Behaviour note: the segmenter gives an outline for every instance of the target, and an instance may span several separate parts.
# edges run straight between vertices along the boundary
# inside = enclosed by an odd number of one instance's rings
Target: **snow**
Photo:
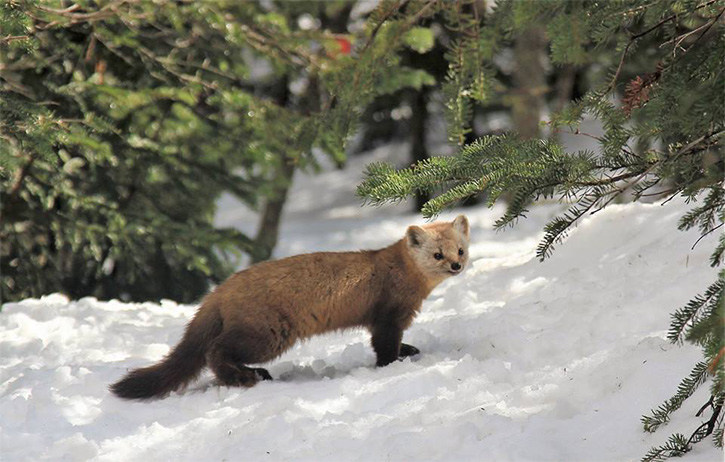
[[[3,461],[72,460],[144,461],[387,460],[566,461],[636,460],[675,431],[690,434],[702,420],[693,415],[709,396],[706,384],[673,416],[672,421],[654,434],[643,433],[639,418],[668,398],[701,355],[695,346],[673,346],[665,339],[671,313],[714,281],[717,273],[707,263],[717,236],[708,236],[692,249],[698,233],[676,231],[677,220],[689,206],[675,199],[667,204],[616,204],[582,221],[548,261],[540,264],[533,255],[545,222],[563,209],[558,203],[538,206],[513,229],[497,234],[491,226],[503,209],[468,208],[443,215],[442,220],[466,212],[472,225],[471,263],[463,274],[447,281],[432,293],[404,340],[420,348],[422,355],[377,369],[367,333],[353,330],[317,337],[300,344],[267,366],[275,380],[247,389],[216,387],[209,372],[183,393],[175,393],[163,400],[143,403],[122,401],[109,394],[106,387],[130,369],[160,360],[178,340],[195,307],[164,300],[159,303],[130,304],[86,298],[74,302],[59,294],[4,305],[0,319],[0,455]],[[358,171],[370,158],[352,159],[352,169],[296,178],[276,253],[277,257],[303,252],[381,247],[401,237],[407,225],[422,222],[418,215],[401,214],[404,207],[360,208],[354,194]],[[217,223],[251,228],[252,215],[227,197],[222,200]],[[722,453],[708,440],[696,445],[684,460],[722,460]],[[322,194],[321,185],[332,185],[332,192]]]

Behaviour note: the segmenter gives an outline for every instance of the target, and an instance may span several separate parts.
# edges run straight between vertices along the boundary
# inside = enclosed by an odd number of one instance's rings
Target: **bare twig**
[[[614,199],[620,195],[625,191],[639,182],[657,166],[663,163],[673,161],[685,154],[700,143],[715,135],[719,134],[721,131],[709,133],[698,138],[679,150],[673,155],[662,161],[653,163],[645,170],[633,181],[629,182],[621,187],[611,192],[615,193],[601,206],[592,212],[590,213],[593,214],[601,210],[611,203]],[[673,194],[666,202],[669,202],[674,196]]]
[[[29,39],[31,37],[28,35],[20,35],[16,36],[8,35],[4,37],[0,37],[0,45],[14,41],[21,40]]]
[[[667,41],[662,43],[659,47],[660,49],[670,43],[674,43],[677,49],[683,41],[688,37],[698,32],[703,29],[706,29],[703,34],[707,32],[722,14],[725,9],[724,9],[710,21],[690,31],[680,35]]]
[[[78,4],[74,4],[64,9],[56,9],[47,7],[39,6],[37,8],[43,11],[51,13],[61,15],[66,15],[75,11],[76,11],[82,7]]]
[[[677,191],[673,193],[670,197],[661,203],[660,205],[663,206],[668,203],[672,200],[678,195],[680,191],[678,189]]]
[[[661,21],[642,32],[630,36],[630,39],[622,53],[615,74],[607,88],[607,93],[613,89],[621,72],[627,53],[636,40],[648,34],[661,27],[668,22],[677,18],[678,14],[676,13],[661,20]],[[713,4],[719,0],[710,0],[710,1],[696,7],[692,10],[693,12]]]
[[[642,37],[646,35],[670,21],[677,17],[678,13],[675,13],[662,20],[653,26],[642,32],[631,36],[630,39],[635,40]],[[696,7],[692,10],[693,12],[713,4],[719,0],[712,0]]]
[[[643,172],[635,179],[614,190],[607,194],[612,194],[607,201],[603,203],[600,207],[591,212],[591,216],[600,211],[610,204],[614,199],[618,197],[622,194],[627,190],[642,180],[643,177],[649,173],[649,171],[657,164],[653,164],[653,165]]]
[[[722,410],[723,402],[723,398],[721,395],[715,403],[712,395],[710,402],[707,403],[713,407],[713,413],[709,420],[698,427],[689,438],[687,442],[687,447],[691,443],[701,441],[705,437],[711,434],[714,429],[719,416]],[[705,433],[701,437],[700,433],[702,429],[706,429]]]
[[[429,9],[436,5],[437,1],[438,0],[434,0],[426,4],[423,8],[422,8],[413,16],[407,20],[404,29],[406,30],[419,22],[421,18],[422,18],[429,13]]]
[[[596,140],[600,142],[602,141],[602,138],[585,132],[582,132],[577,128],[575,132],[572,134],[585,136]]]
[[[674,192],[678,192],[682,189],[678,188],[673,188],[671,189],[666,190],[662,191],[659,191],[647,194],[639,194],[639,197],[648,197],[663,196],[667,194],[670,194]]]
[[[713,407],[713,404],[714,396],[711,395],[709,399],[699,410],[695,415],[696,417],[700,417],[703,412],[709,407]]]
[[[709,22],[697,29],[696,29],[690,33],[693,33],[701,29],[705,29],[702,32],[688,48],[683,51],[670,66],[671,67],[683,58],[689,51],[693,49],[702,38],[722,16],[725,12],[725,8],[723,8],[716,17]],[[676,42],[674,49],[676,50],[684,38]]]
[[[390,10],[386,11],[383,17],[373,29],[369,38],[358,55],[364,54],[373,42],[379,31],[384,23],[394,14],[401,9],[410,1],[408,0],[404,0],[401,2],[397,2]]]
[[[607,88],[607,93],[614,89],[614,87],[623,67],[624,61],[628,51],[631,46],[634,42],[631,38],[623,51],[619,61],[619,63],[614,75]]]
[[[65,9],[56,9],[38,5],[37,9],[41,11],[55,15],[62,16],[71,19],[71,23],[102,20],[113,15],[118,7],[128,2],[128,0],[117,0],[119,1],[109,3],[96,11],[88,13],[77,13],[75,12],[82,7],[77,4]]]
[[[717,230],[725,225],[725,223],[721,223],[721,224],[701,235],[693,245],[690,250],[694,250],[696,246],[703,238]]]
[[[162,58],[160,58],[154,53],[146,47],[140,46],[137,48],[141,53],[141,54],[161,65],[162,68],[179,79],[186,82],[191,83],[199,84],[206,88],[214,90],[218,89],[218,86],[213,82],[208,82],[199,77],[187,75],[177,70],[169,63]]]

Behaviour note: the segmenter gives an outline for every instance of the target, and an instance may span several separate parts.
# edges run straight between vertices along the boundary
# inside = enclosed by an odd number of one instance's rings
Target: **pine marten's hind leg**
[[[265,341],[241,330],[236,329],[223,332],[220,336],[215,339],[210,347],[207,358],[209,366],[221,384],[227,386],[238,386],[251,387],[261,380],[272,380],[271,376],[265,368],[254,368],[246,366],[246,364],[264,362],[267,355],[263,349],[268,348]]]

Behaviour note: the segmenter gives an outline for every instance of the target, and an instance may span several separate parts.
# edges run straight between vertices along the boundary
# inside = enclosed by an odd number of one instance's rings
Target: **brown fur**
[[[110,388],[120,398],[143,399],[165,395],[194,379],[206,363],[223,385],[252,386],[261,379],[272,379],[266,370],[247,365],[269,362],[291,347],[296,341],[330,331],[363,326],[370,330],[378,366],[384,366],[401,356],[416,354],[417,348],[401,343],[403,331],[410,326],[423,301],[435,286],[464,267],[468,257],[468,221],[461,215],[453,222],[428,224],[422,227],[411,226],[402,240],[380,250],[353,252],[320,252],[260,263],[233,275],[206,297],[178,346],[160,364],[133,371]],[[439,260],[433,257],[437,252],[444,257]]]

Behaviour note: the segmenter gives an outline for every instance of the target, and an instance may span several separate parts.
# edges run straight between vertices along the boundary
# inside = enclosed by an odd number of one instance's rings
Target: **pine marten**
[[[127,399],[146,399],[164,396],[187,385],[208,364],[221,385],[251,387],[261,380],[272,380],[266,369],[248,366],[272,361],[299,340],[326,332],[355,327],[365,327],[370,330],[378,367],[387,365],[399,358],[419,354],[419,349],[401,342],[404,330],[409,327],[425,299],[434,287],[450,276],[460,274],[468,260],[469,226],[467,218],[461,214],[453,221],[408,227],[404,238],[383,249],[357,252],[324,252],[301,255],[256,264],[233,275],[206,296],[196,314],[187,326],[181,342],[158,364],[132,371],[109,388],[116,396]]]

